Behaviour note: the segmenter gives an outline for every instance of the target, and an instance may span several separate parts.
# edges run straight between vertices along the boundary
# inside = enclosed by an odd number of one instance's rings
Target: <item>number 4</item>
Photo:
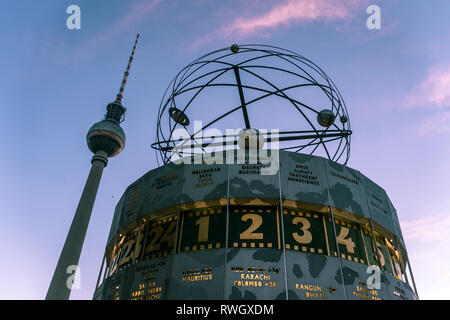
[[[347,235],[348,237],[349,229],[345,227],[341,227],[340,232],[337,238],[338,242],[338,244],[344,245],[346,247],[347,253],[355,254],[353,253],[355,253],[354,248],[355,248],[355,244],[349,236],[346,240]]]

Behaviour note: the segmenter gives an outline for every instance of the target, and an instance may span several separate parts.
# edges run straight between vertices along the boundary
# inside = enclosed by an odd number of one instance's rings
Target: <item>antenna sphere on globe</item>
[[[233,44],[230,48],[230,49],[233,53],[237,53],[239,50],[239,45],[235,44]]]
[[[318,113],[317,118],[318,123],[323,127],[328,127],[332,125],[334,121],[335,117],[334,113],[331,110],[325,109]]]

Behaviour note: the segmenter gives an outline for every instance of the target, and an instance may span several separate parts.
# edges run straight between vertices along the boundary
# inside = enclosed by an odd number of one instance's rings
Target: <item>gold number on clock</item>
[[[115,247],[113,251],[113,253],[111,257],[111,264],[110,268],[109,275],[112,275],[116,270],[118,266],[119,256],[120,258],[120,252],[121,252],[119,247]]]
[[[141,243],[144,236],[143,232],[140,232],[136,241],[135,251],[134,249],[133,254],[132,256],[134,260],[135,257],[138,257],[140,253],[142,248],[142,244]]]
[[[261,216],[257,214],[246,214],[241,217],[241,220],[245,222],[249,220],[253,221],[252,222],[249,228],[240,234],[240,240],[262,240],[263,238],[263,233],[255,233],[254,231],[258,229],[261,225],[263,220]]]
[[[145,251],[146,253],[155,251],[160,249],[160,244],[158,241],[160,237],[164,231],[164,228],[160,226],[155,226],[157,227],[153,228],[149,231],[151,235],[154,235],[150,243],[146,248]]]
[[[311,225],[309,221],[305,218],[301,217],[297,217],[292,220],[292,224],[297,225],[299,222],[302,225],[300,229],[303,233],[301,237],[298,233],[294,232],[292,234],[293,238],[299,243],[303,244],[307,244],[311,242],[312,240],[312,235],[310,231],[307,229],[309,229]]]
[[[123,250],[125,252],[123,256],[120,260],[118,264],[118,266],[120,266],[130,261],[130,253],[132,246],[134,242],[134,240],[130,240],[125,243]]]
[[[146,248],[145,251],[146,253],[155,251],[160,250],[162,241],[163,242],[167,242],[169,248],[173,246],[174,242],[174,234],[176,227],[176,221],[173,221],[168,227],[164,233],[164,229],[165,230],[162,226],[157,226],[154,228],[150,229],[150,234],[154,235],[150,243]]]
[[[377,246],[377,250],[381,261],[380,262],[381,266],[384,267],[385,265],[385,259],[383,254],[381,248]],[[376,256],[376,257],[378,261],[378,256]]]
[[[349,228],[348,228],[341,226],[340,232],[337,238],[338,242],[338,244],[344,245],[346,248],[347,252],[353,254],[355,253],[354,248],[355,248],[355,244],[352,240],[351,237],[345,238],[347,237],[349,232]]]
[[[204,216],[195,221],[195,225],[197,225],[199,226],[198,235],[198,242],[207,242],[208,240],[209,220],[209,216]]]
[[[176,227],[176,221],[172,221],[168,228],[162,237],[160,242],[166,242],[168,243],[168,247],[173,247],[174,243],[174,235]]]

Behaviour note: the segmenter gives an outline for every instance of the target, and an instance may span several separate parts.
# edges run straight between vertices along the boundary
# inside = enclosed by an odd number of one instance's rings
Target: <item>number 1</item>
[[[209,216],[204,216],[195,221],[195,225],[197,225],[199,226],[198,235],[198,242],[206,242],[208,241],[209,221]]]

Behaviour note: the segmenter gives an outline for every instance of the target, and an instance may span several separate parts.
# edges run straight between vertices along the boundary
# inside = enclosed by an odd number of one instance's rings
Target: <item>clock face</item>
[[[119,237],[108,258],[110,274],[141,261],[179,253],[226,248],[263,249],[284,250],[338,257],[338,251],[342,259],[365,265],[381,265],[382,269],[396,275],[401,273],[401,266],[396,257],[390,251],[395,250],[392,245],[388,248],[384,237],[377,233],[376,246],[371,230],[354,221],[335,216],[334,225],[329,214],[317,211],[295,208],[266,205],[255,206],[237,205],[230,205],[227,212],[227,206],[217,206],[186,210],[176,213],[179,209],[175,208],[172,213],[158,219],[148,220],[140,226]]]
[[[332,216],[327,207],[303,208],[269,201],[252,204],[231,197],[226,206],[216,201],[214,206],[203,202],[190,203],[189,207],[175,206],[158,215],[146,216],[145,222],[118,237],[107,262],[110,278],[123,275],[127,270],[134,273],[128,299],[177,299],[185,297],[184,292],[192,286],[202,288],[210,298],[222,299],[223,294],[238,298],[236,289],[249,291],[258,298],[273,298],[282,293],[285,280],[290,291],[289,299],[345,299],[344,294],[337,279],[341,267],[346,281],[345,285],[347,294],[356,299],[390,299],[390,294],[386,286],[378,290],[369,290],[363,285],[367,279],[367,267],[374,265],[380,267],[387,276],[402,278],[402,267],[394,246],[379,232],[346,216],[336,214]],[[117,296],[120,289],[114,289]]]

